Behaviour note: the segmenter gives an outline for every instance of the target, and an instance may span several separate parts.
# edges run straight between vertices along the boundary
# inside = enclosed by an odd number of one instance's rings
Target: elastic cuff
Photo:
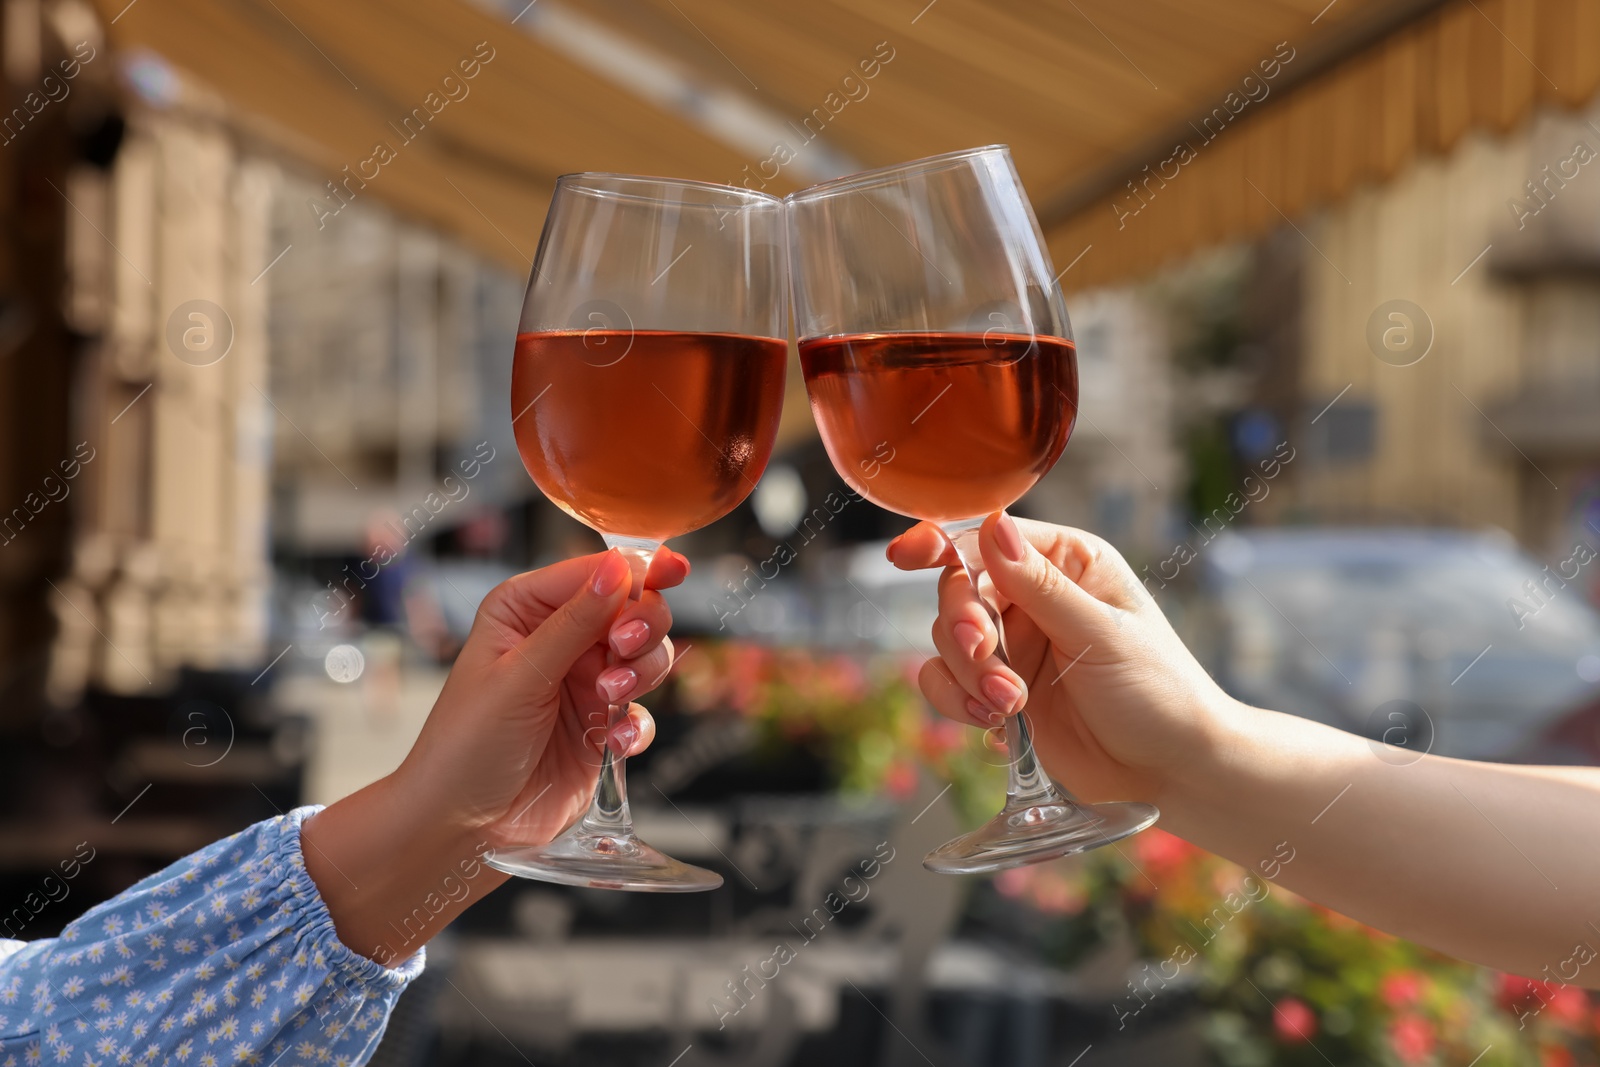
[[[388,967],[351,949],[339,939],[331,916],[317,886],[306,872],[301,842],[302,826],[306,819],[324,809],[320,804],[295,808],[276,820],[280,837],[273,847],[274,863],[283,870],[283,881],[303,911],[304,919],[298,926],[297,940],[305,939],[312,950],[322,950],[330,967],[347,978],[384,990],[402,991],[425,967],[425,947],[419,947],[415,954],[396,967]]]

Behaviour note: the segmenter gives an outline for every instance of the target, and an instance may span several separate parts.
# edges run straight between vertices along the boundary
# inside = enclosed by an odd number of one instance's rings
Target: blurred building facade
[[[242,670],[268,662],[275,557],[362,555],[368,527],[378,515],[430,539],[465,518],[468,491],[496,505],[525,490],[503,411],[521,280],[426,227],[402,222],[380,204],[356,205],[319,230],[309,204],[322,192],[285,153],[254,138],[221,100],[163,68],[158,92],[131,109],[121,149],[109,169],[77,164],[65,175],[68,322],[85,344],[72,421],[85,446],[78,454],[76,527],[53,607],[57,630],[47,688],[54,703],[69,704],[90,685],[126,694],[160,692],[181,668]],[[441,473],[467,455],[496,457],[464,492],[461,478],[441,487]]]
[[[1313,519],[1506,526],[1537,553],[1562,553],[1592,520],[1600,461],[1600,165],[1578,161],[1600,159],[1599,108],[1541,114],[1503,135],[1469,134],[1448,155],[1421,160],[1388,183],[1365,188],[1305,226],[1303,433],[1310,453],[1299,483],[1303,512]]]

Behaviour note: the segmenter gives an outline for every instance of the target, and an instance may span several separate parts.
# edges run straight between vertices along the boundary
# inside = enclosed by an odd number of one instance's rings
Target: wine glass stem
[[[582,832],[617,837],[629,837],[633,833],[625,779],[625,759],[614,752],[610,741],[611,731],[626,714],[626,705],[608,705],[606,720],[606,738],[602,750],[602,762],[591,803],[580,823]]]
[[[590,805],[578,825],[580,833],[627,839],[634,836],[625,780],[625,758],[613,750],[611,739],[612,731],[627,714],[627,705],[608,704],[602,746],[602,759],[595,790]],[[644,581],[654,554],[661,543],[642,539],[604,535],[607,546],[618,550],[628,559],[631,570],[630,600],[637,600],[642,596]],[[615,661],[614,654],[608,654],[608,663]]]
[[[1070,795],[1053,783],[1037,760],[1024,708],[1006,718],[1005,729],[1008,751],[1011,757],[1008,771],[1007,808],[1045,803],[1071,803]],[[1010,663],[1002,617],[996,605],[992,582],[986,581],[986,568],[978,545],[982,518],[944,525],[943,529],[955,550],[998,636],[995,657],[1008,667]]]

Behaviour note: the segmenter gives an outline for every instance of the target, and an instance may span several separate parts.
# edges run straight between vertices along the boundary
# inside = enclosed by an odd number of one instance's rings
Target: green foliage
[[[1370,1064],[1379,1067],[1577,1067],[1600,1065],[1600,1009],[1577,987],[1533,982],[1462,963],[1365,926],[1281,889],[1265,875],[1280,873],[1269,861],[1250,872],[1154,828],[1121,845],[1079,858],[1000,872],[994,886],[1002,898],[1033,913],[1040,951],[1063,967],[1074,964],[1111,932],[1127,927],[1155,973],[1194,979],[1192,990],[1208,1013],[1204,1030],[1210,1057],[1220,1067],[1319,1067]],[[690,711],[732,710],[755,720],[767,745],[803,745],[827,760],[839,788],[847,793],[910,796],[922,771],[950,784],[959,811],[972,826],[994,814],[1004,796],[1004,759],[983,744],[984,734],[928,712],[915,684],[916,661],[906,657],[863,657],[705,641],[679,668],[680,693]]]

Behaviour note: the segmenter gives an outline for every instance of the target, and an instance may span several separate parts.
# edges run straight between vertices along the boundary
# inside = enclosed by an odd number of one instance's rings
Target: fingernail
[[[627,755],[639,738],[639,731],[631,718],[624,718],[610,731],[610,741],[613,752],[619,755]]]
[[[638,677],[635,671],[627,667],[613,667],[602,673],[597,680],[597,686],[602,696],[611,704],[618,704],[622,697],[630,691],[636,683]]]
[[[992,704],[1002,712],[1010,712],[1019,701],[1022,695],[1021,690],[1006,677],[996,674],[991,674],[982,680],[981,687],[984,694]]]
[[[609,636],[610,644],[618,655],[626,657],[631,655],[644,645],[650,633],[650,628],[647,622],[641,619],[634,619],[613,629]]]
[[[982,630],[976,625],[968,621],[961,621],[954,624],[952,632],[955,639],[969,659],[976,659],[984,638]]]
[[[982,703],[974,699],[968,698],[966,705],[966,709],[974,724],[980,727],[989,728],[1001,725],[1004,721],[1004,716],[994,711]]]
[[[617,551],[613,550],[608,552],[596,569],[591,589],[597,596],[608,597],[615,593],[630,576],[630,570],[625,559]]]
[[[903,536],[904,535],[898,535],[891,539],[886,548],[886,556],[892,558],[895,551]]]
[[[1012,562],[1021,562],[1024,557],[1024,544],[1019,531],[1011,517],[1002,511],[994,529],[994,533],[996,544],[1003,556]]]

